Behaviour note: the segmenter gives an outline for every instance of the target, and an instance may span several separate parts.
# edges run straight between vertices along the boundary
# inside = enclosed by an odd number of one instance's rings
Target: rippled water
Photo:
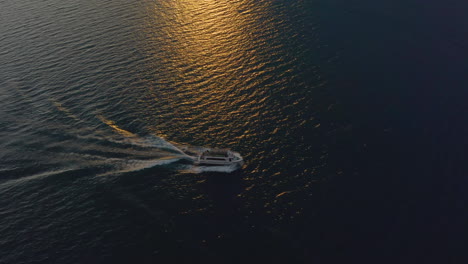
[[[316,198],[323,190],[322,185],[335,177],[344,178],[347,184],[362,171],[385,170],[392,166],[378,167],[379,159],[365,155],[369,142],[400,142],[389,137],[400,124],[390,121],[389,114],[400,111],[378,105],[393,105],[391,88],[380,93],[386,98],[372,97],[372,88],[357,89],[358,84],[370,84],[358,79],[364,75],[350,65],[337,63],[342,53],[364,50],[344,32],[332,32],[333,22],[353,18],[349,13],[368,14],[353,8],[336,13],[337,0],[327,5],[320,2],[263,0],[205,1],[177,0],[110,1],[0,0],[0,183],[0,263],[79,263],[152,262],[160,260],[179,262],[213,261],[238,263],[244,261],[302,262],[314,259],[328,233],[317,226],[328,221],[325,216],[316,222],[317,208],[327,207],[325,198]],[[218,147],[228,147],[241,153],[247,162],[241,169],[196,167],[178,150],[179,145]],[[381,158],[394,157],[394,147],[386,148]],[[379,44],[369,36],[370,56]],[[335,44],[344,41],[347,48],[330,47],[324,39]],[[344,238],[339,236],[327,239],[339,245]],[[369,81],[384,76],[370,73]],[[338,70],[349,75],[335,77]],[[328,257],[333,250],[326,247]],[[375,151],[379,145],[368,146]],[[339,33],[344,40],[336,41]]]
[[[315,183],[327,177],[327,142],[323,140],[338,127],[321,117],[333,108],[333,102],[324,96],[326,82],[318,65],[322,59],[315,54],[321,47],[303,2],[245,1],[142,1],[135,3],[124,1],[50,1],[3,1],[2,10],[0,69],[1,93],[1,166],[0,171],[2,246],[5,250],[1,260],[10,263],[38,261],[79,262],[115,261],[120,258],[155,259],[169,257],[180,259],[176,254],[181,248],[188,252],[186,257],[218,255],[229,247],[217,250],[217,242],[234,243],[240,234],[255,233],[251,237],[255,243],[274,237],[275,248],[282,244],[283,235],[267,235],[276,232],[275,225],[292,221],[302,214]],[[231,148],[241,153],[247,162],[241,170],[196,167],[177,150],[179,144]]]

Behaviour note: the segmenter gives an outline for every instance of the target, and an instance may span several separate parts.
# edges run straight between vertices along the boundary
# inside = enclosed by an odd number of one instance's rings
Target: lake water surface
[[[466,24],[462,4],[443,8],[431,2],[421,6],[416,0],[405,3],[363,1],[352,4],[346,1],[220,0],[65,1],[0,0],[0,263],[271,263],[340,263],[354,261],[388,263],[446,259],[450,255],[456,263],[463,257],[464,226],[466,218],[466,169],[456,166],[466,161],[467,137],[466,107]],[[242,169],[194,166],[178,149],[181,145],[230,148],[241,153],[246,161]]]

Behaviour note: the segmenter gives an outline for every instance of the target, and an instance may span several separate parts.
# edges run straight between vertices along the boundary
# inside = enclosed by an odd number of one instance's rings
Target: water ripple
[[[300,210],[293,197],[306,193],[314,181],[326,177],[319,172],[327,170],[327,141],[342,128],[323,116],[333,114],[329,107],[334,101],[327,96],[326,82],[320,74],[320,60],[314,57],[320,50],[310,38],[315,38],[315,27],[306,27],[303,1],[253,1],[249,0],[221,1],[122,1],[20,0],[16,1],[1,1],[0,22],[0,126],[0,190],[6,198],[0,202],[0,248],[8,244],[11,253],[0,257],[0,262],[16,263],[28,262],[21,248],[29,250],[40,260],[51,252],[35,239],[50,240],[48,247],[61,252],[70,252],[93,246],[85,243],[107,245],[103,241],[121,241],[102,230],[127,236],[113,221],[136,212],[154,212],[150,206],[139,206],[125,198],[120,203],[115,201],[120,189],[134,188],[156,204],[166,204],[172,217],[162,217],[165,224],[182,214],[205,214],[217,206],[206,192],[206,175],[228,172],[238,188],[232,196],[242,200],[241,212],[248,218],[251,211],[265,213],[276,210],[278,216],[289,210]],[[230,147],[242,153],[248,162],[240,172],[234,168],[194,167],[168,140],[191,145]],[[80,245],[73,245],[58,238],[62,232],[77,234]],[[111,202],[124,209],[115,213]],[[79,253],[69,255],[79,260]],[[26,240],[26,234],[31,234],[32,240]]]

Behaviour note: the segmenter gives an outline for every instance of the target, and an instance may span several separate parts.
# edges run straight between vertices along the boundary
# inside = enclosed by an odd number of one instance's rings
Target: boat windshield
[[[214,149],[210,150],[207,150],[201,155],[205,156],[220,157],[229,157],[229,150],[221,149]]]

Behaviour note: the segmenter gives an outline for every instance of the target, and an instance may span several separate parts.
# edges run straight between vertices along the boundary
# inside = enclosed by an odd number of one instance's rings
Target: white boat
[[[214,148],[216,149],[207,149],[199,153],[197,157],[195,158],[194,163],[197,165],[213,165],[224,166],[229,165],[240,164],[244,161],[242,157],[239,153],[226,149],[220,149]]]

